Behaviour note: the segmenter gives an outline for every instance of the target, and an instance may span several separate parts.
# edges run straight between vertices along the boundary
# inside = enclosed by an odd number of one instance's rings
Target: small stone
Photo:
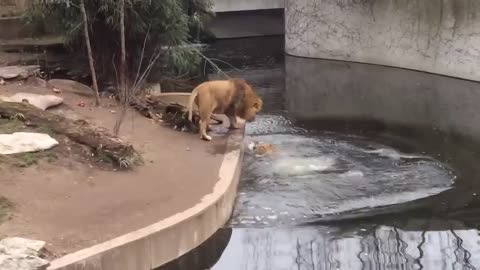
[[[5,80],[2,78],[0,78],[0,85],[5,85]]]
[[[52,91],[57,94],[60,94],[61,92],[61,90],[56,88],[53,88]]]

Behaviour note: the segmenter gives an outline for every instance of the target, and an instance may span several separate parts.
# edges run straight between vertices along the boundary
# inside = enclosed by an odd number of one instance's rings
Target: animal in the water
[[[258,112],[262,109],[263,101],[257,95],[250,85],[244,79],[231,79],[227,80],[218,80],[205,82],[199,85],[193,90],[188,102],[188,119],[192,122],[193,112],[193,102],[198,106],[200,119],[200,138],[207,141],[213,140],[207,133],[209,126],[210,117],[213,113],[218,114],[224,114],[229,118],[230,124],[230,129],[236,129],[240,128],[237,122],[237,117],[250,122],[254,121]]]
[[[274,145],[269,143],[253,143],[253,142],[247,147],[256,155],[261,156],[274,154],[276,151],[276,149]]]

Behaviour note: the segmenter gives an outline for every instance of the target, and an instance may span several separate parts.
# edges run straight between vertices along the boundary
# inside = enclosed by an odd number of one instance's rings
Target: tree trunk
[[[89,146],[99,154],[106,156],[116,163],[116,165],[122,167],[131,167],[141,161],[141,157],[135,150],[131,144],[112,135],[106,130],[93,125],[85,120],[72,120],[61,115],[39,109],[29,104],[12,102],[0,102],[0,116],[5,117],[14,117],[22,115],[24,119],[32,125],[45,126],[53,130],[55,133],[65,135],[75,142]]]
[[[119,0],[120,18],[120,30],[121,52],[120,77],[120,101],[123,107],[122,112],[126,110],[125,106],[128,106],[128,97],[126,81],[126,65],[125,30],[125,0]],[[118,135],[121,125],[125,116],[125,113],[121,113],[118,117],[114,129],[114,135]]]
[[[92,82],[96,100],[95,99],[96,107],[100,105],[99,91],[97,81],[96,73],[94,65],[94,61],[90,40],[88,28],[88,20],[84,2],[84,0],[80,0],[80,7],[83,18],[84,30],[85,41],[87,49],[88,56],[90,69],[91,71]]]

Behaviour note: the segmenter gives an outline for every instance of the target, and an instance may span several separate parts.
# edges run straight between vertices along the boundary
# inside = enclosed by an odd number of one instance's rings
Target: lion
[[[258,112],[262,109],[263,101],[257,95],[249,84],[244,79],[231,79],[227,80],[220,80],[210,81],[202,83],[195,88],[190,96],[188,106],[188,118],[192,123],[193,109],[193,103],[195,102],[199,109],[200,123],[200,138],[207,141],[213,140],[207,133],[209,129],[209,121],[212,114],[225,114],[228,118],[230,122],[229,129],[236,129],[240,128],[237,122],[237,117],[250,122],[254,121]]]
[[[276,148],[273,144],[263,143],[253,144],[252,150],[257,156],[272,155],[272,154],[276,153]]]

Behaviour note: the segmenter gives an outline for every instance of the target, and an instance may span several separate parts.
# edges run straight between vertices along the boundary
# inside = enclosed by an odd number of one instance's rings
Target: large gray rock
[[[53,107],[59,105],[63,102],[63,98],[58,96],[52,95],[44,95],[29,93],[20,92],[12,96],[7,97],[0,95],[0,100],[8,102],[16,102],[20,103],[26,101],[32,105],[40,109],[45,110],[48,108]]]
[[[91,96],[95,95],[93,89],[83,84],[72,80],[62,79],[53,79],[48,81],[48,85],[57,89],[67,92],[75,93],[76,94],[86,96]]]
[[[49,264],[48,261],[39,257],[39,253],[43,248],[45,246],[45,242],[36,240],[32,240],[23,238],[16,237],[6,238],[0,241],[0,270],[43,270],[47,268]]]
[[[40,71],[40,67],[37,65],[32,65],[28,66],[14,66],[0,67],[0,78],[7,79],[5,80],[12,79],[25,79],[36,74]]]

